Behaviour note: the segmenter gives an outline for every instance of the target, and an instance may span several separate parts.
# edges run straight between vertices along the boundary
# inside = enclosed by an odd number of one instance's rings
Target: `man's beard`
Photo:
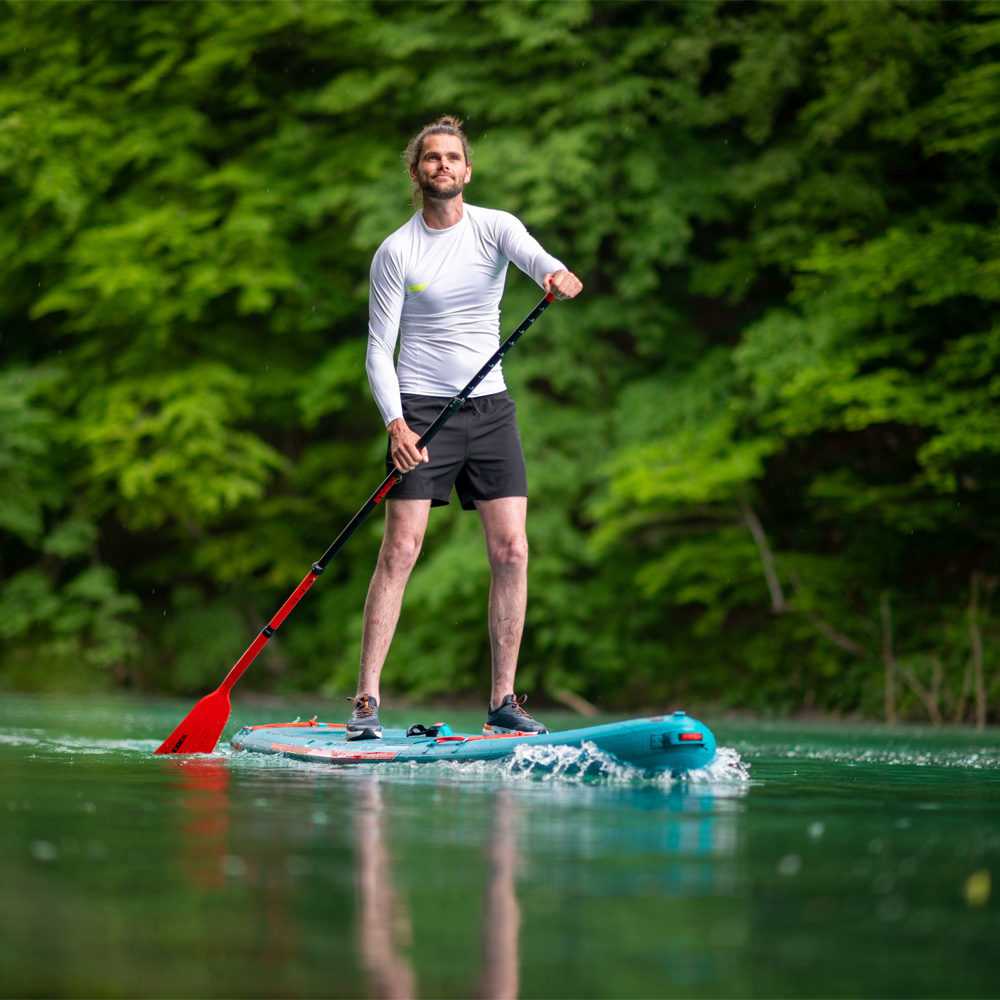
[[[456,179],[449,186],[438,186],[434,179],[420,179],[420,187],[423,195],[432,199],[441,201],[450,200],[462,194],[465,185]]]

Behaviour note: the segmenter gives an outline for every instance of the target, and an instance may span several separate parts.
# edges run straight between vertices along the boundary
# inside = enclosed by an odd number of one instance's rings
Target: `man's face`
[[[466,160],[461,140],[455,136],[442,134],[428,136],[425,141],[417,164],[410,167],[411,177],[416,181],[425,197],[443,201],[458,197],[471,177],[471,167]]]

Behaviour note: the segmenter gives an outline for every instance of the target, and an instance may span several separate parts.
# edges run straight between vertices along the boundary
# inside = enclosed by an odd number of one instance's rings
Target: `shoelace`
[[[515,696],[514,700],[510,707],[518,714],[520,714],[528,718],[533,718],[522,707],[527,699],[527,693],[519,699]]]
[[[369,717],[375,714],[375,710],[370,704],[369,697],[366,695],[359,699],[348,698],[354,702],[356,714],[359,718]]]

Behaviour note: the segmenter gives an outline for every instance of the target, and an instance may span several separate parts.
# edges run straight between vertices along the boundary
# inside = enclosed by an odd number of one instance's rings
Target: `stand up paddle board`
[[[706,766],[716,754],[716,740],[708,728],[680,711],[670,715],[639,719],[544,734],[479,735],[455,733],[443,722],[427,727],[418,724],[408,730],[384,729],[382,739],[346,740],[345,725],[310,721],[243,727],[230,739],[234,750],[284,755],[295,759],[333,764],[457,761],[489,761],[511,757],[519,747],[582,747],[585,743],[613,756],[623,763],[650,772],[681,773]]]

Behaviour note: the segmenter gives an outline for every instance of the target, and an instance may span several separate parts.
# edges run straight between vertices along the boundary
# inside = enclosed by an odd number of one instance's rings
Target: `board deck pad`
[[[626,764],[646,771],[682,773],[709,765],[716,753],[716,738],[706,726],[680,711],[669,715],[630,720],[543,734],[484,735],[455,733],[445,724],[436,724],[427,732],[410,735],[402,729],[384,729],[382,739],[346,740],[346,725],[312,721],[242,727],[231,739],[233,750],[284,755],[295,759],[335,764],[381,763],[429,763],[437,761],[487,761],[513,757],[520,747],[581,747],[588,744]]]

